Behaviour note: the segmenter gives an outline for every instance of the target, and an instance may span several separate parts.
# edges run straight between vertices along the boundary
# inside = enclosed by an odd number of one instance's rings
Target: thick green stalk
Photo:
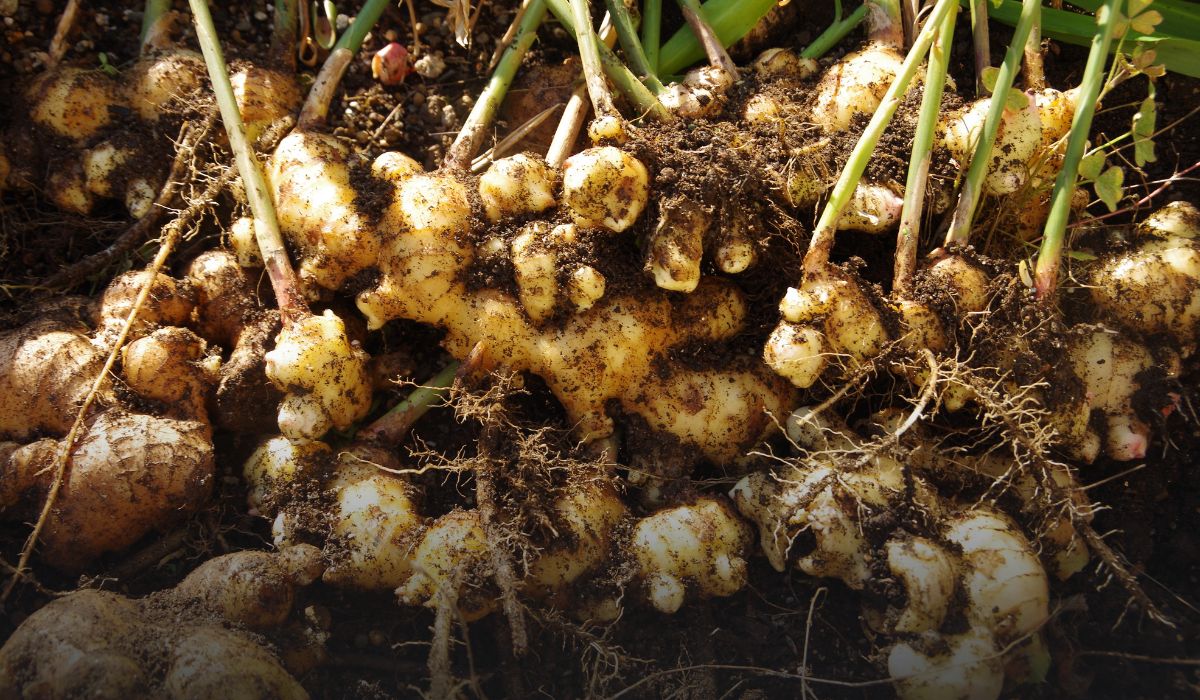
[[[657,75],[659,64],[659,57],[661,42],[661,30],[662,0],[645,0],[642,13],[641,40],[651,72]]]
[[[839,43],[847,35],[861,23],[866,16],[868,9],[868,5],[864,4],[858,7],[847,17],[837,20],[828,27],[810,44],[802,50],[801,57],[816,59],[821,57]]]
[[[224,125],[254,218],[255,235],[273,288],[285,327],[308,313],[307,305],[299,289],[298,281],[287,257],[273,202],[259,163],[246,137],[245,128],[233,91],[228,72],[206,0],[189,0],[195,23],[197,36],[205,61]]]
[[[544,20],[547,12],[545,0],[532,0],[525,10],[518,24],[517,33],[504,51],[488,83],[474,105],[455,140],[446,153],[445,163],[448,168],[462,170],[469,169],[485,132],[491,124],[505,96],[526,53],[536,38],[538,28]]]
[[[891,120],[916,72],[929,49],[941,25],[958,0],[939,0],[916,38],[895,78],[856,145],[831,192],[830,196],[814,231],[803,265],[806,272],[815,272],[827,263],[833,244],[837,223],[858,184],[879,139]]]
[[[901,299],[911,298],[913,276],[915,271],[921,219],[936,130],[939,122],[941,101],[945,86],[958,5],[943,18],[936,39],[931,47],[927,67],[924,92],[916,129],[906,184],[905,196],[897,241],[893,289]]]
[[[603,71],[613,83],[640,113],[650,115],[657,119],[667,121],[673,117],[640,80],[623,64],[607,46],[598,42]],[[569,0],[545,0],[550,11],[567,30],[574,33],[575,27]]]
[[[952,244],[965,245],[969,239],[974,217],[982,192],[982,184],[991,160],[991,154],[998,131],[1009,92],[1022,61],[1024,50],[1033,27],[1038,24],[1041,6],[1039,0],[1023,0],[1022,12],[1004,60],[999,69],[990,105],[951,222],[945,241],[948,247]]]
[[[746,35],[775,5],[778,0],[709,0],[702,5],[705,18],[716,34],[723,46],[728,47]],[[696,35],[689,26],[683,26],[661,48],[657,73],[660,77],[678,74],[706,57],[704,49]]]
[[[392,0],[367,0],[347,30],[340,38],[322,66],[307,97],[298,120],[298,128],[305,129],[310,128],[324,121],[335,90],[354,56],[359,50],[366,36],[374,26],[383,12],[390,4]]]
[[[639,38],[631,16],[623,0],[606,0],[606,5],[626,57],[634,73],[643,80],[652,93],[657,95],[663,91],[664,87],[655,74]]]
[[[1038,300],[1045,300],[1052,297],[1056,288],[1058,271],[1074,188],[1078,174],[1079,164],[1085,150],[1096,106],[1105,81],[1105,66],[1116,23],[1122,7],[1122,0],[1106,0],[1105,4],[1096,14],[1098,28],[1094,36],[1080,87],[1080,95],[1069,134],[1062,167],[1056,180],[1035,273],[1035,282]]]

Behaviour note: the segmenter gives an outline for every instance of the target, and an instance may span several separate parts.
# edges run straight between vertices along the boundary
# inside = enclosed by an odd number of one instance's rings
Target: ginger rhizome
[[[208,355],[205,340],[179,325],[189,320],[195,301],[188,285],[161,274],[153,280],[149,301],[144,304],[124,354],[123,381],[138,399],[139,406],[119,402],[112,381],[102,382],[99,398],[83,432],[71,448],[70,469],[58,495],[55,514],[41,534],[41,558],[58,568],[80,571],[102,554],[125,549],[149,532],[160,529],[206,505],[213,485],[214,455],[205,402],[219,362]],[[0,504],[7,518],[26,518],[40,506],[73,420],[99,373],[147,273],[128,273],[111,283],[92,313],[85,305],[54,308],[26,325],[0,335],[0,377],[7,399],[0,420],[0,437],[4,438],[0,476],[3,486]]]
[[[791,565],[812,576],[838,578],[853,589],[862,589],[877,576],[890,575],[903,587],[903,595],[866,611],[869,624],[889,642],[888,669],[901,698],[998,697],[1005,681],[1003,654],[1009,644],[1033,637],[1049,616],[1049,576],[1031,540],[1017,522],[990,506],[959,502],[941,495],[930,480],[937,472],[923,469],[929,457],[907,463],[813,409],[798,409],[788,420],[788,434],[801,451],[778,471],[754,473],[741,480],[731,492],[740,512],[758,525],[761,545],[773,567],[781,571]],[[870,527],[876,514],[911,513],[907,526],[881,529]],[[1026,654],[1024,645],[1017,645],[1010,655]],[[952,620],[966,620],[967,629]]]
[[[624,411],[643,417],[653,428],[696,446],[705,458],[735,460],[772,428],[766,414],[784,410],[792,392],[762,368],[697,371],[673,366],[663,353],[685,344],[728,341],[743,329],[747,302],[734,286],[712,281],[678,302],[661,294],[621,296],[606,294],[603,274],[585,265],[574,269],[564,286],[553,272],[556,251],[571,251],[576,235],[570,227],[599,227],[617,236],[637,219],[646,200],[646,167],[628,154],[613,147],[585,151],[564,165],[560,198],[572,223],[554,227],[533,225],[510,245],[519,293],[516,297],[497,289],[470,289],[463,277],[482,252],[470,235],[476,227],[466,181],[454,173],[419,173],[411,162],[396,168],[394,156],[381,157],[373,170],[392,183],[393,196],[376,227],[369,226],[357,210],[342,153],[327,137],[297,132],[283,141],[272,160],[271,172],[282,229],[301,253],[300,271],[315,284],[333,289],[372,264],[381,272],[378,285],[359,294],[356,302],[373,329],[400,317],[447,329],[444,347],[460,360],[481,343],[484,366],[531,372],[546,380],[582,439],[593,440],[610,436],[615,428],[605,404],[615,399]],[[503,219],[537,210],[551,200],[546,188],[497,196],[506,173],[516,168],[534,171],[543,183],[553,180],[535,160],[515,165],[511,161],[494,164],[480,181],[489,205],[488,217]]]
[[[86,588],[55,600],[26,619],[0,650],[0,693],[10,697],[75,697],[81,694],[96,697],[265,697],[301,699],[310,697],[295,677],[306,672],[323,653],[318,632],[285,631],[298,590],[314,581],[322,567],[316,548],[301,545],[275,553],[244,551],[213,558],[200,566],[175,587],[138,600],[105,591]],[[260,635],[276,635],[291,648],[288,666]]]

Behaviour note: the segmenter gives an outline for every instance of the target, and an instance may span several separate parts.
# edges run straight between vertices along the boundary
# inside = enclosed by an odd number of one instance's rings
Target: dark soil
[[[776,572],[760,556],[751,562],[750,587],[731,598],[689,604],[673,617],[632,606],[612,628],[581,627],[554,610],[529,613],[533,648],[528,659],[512,659],[507,624],[498,613],[455,633],[454,674],[470,681],[465,692],[493,697],[686,697],[691,698],[892,697],[884,663],[862,618],[862,594],[835,582]],[[1102,460],[1080,471],[1089,496],[1106,505],[1094,525],[1127,560],[1150,598],[1174,624],[1149,621],[1104,569],[1094,566],[1053,588],[1055,614],[1044,631],[1055,662],[1046,684],[1009,689],[1011,697],[1163,698],[1200,696],[1200,601],[1200,483],[1195,474],[1200,453],[1200,361],[1194,355],[1168,390],[1179,394],[1179,410],[1157,417],[1156,438],[1144,468]],[[487,77],[491,55],[512,18],[515,2],[486,1],[467,49],[455,44],[442,7],[418,0],[416,28],[403,5],[390,8],[347,74],[330,114],[330,130],[368,160],[384,150],[401,150],[436,169]],[[765,248],[764,263],[741,278],[753,313],[746,333],[715,357],[691,349],[697,366],[754,355],[777,320],[776,301],[798,279],[799,263],[815,213],[798,213],[781,203],[781,181],[753,179],[780,156],[778,134],[741,132],[742,150],[726,148],[739,130],[718,122],[686,131],[650,128],[630,147],[651,165],[655,188],[687,196],[718,213],[725,207],[751,207]],[[221,471],[214,505],[174,532],[149,538],[140,549],[98,563],[94,577],[74,580],[37,568],[41,588],[21,585],[0,616],[0,640],[49,599],[48,591],[94,586],[140,595],[172,585],[201,561],[227,551],[270,546],[269,523],[246,513],[238,466],[255,446],[247,438],[218,437]],[[360,594],[315,585],[298,605],[328,619],[330,662],[302,679],[314,697],[373,698],[412,697],[429,686],[427,665],[432,612],[399,607],[391,594]],[[0,200],[0,322],[10,325],[31,314],[30,305],[44,295],[31,287],[63,266],[107,246],[129,223],[117,205],[105,205],[91,217],[61,214],[40,196],[6,193]],[[1135,199],[1200,159],[1200,81],[1171,74],[1157,81],[1158,125],[1158,160],[1125,181]],[[58,2],[25,2],[0,27],[0,132],[18,125],[21,88],[40,68],[60,8]],[[552,21],[543,29],[524,73],[485,147],[549,103],[566,99],[574,78],[573,40]],[[66,61],[93,66],[100,50],[118,68],[135,59],[141,8],[133,1],[103,0],[85,4]],[[266,61],[271,22],[265,4],[215,3],[214,14],[230,57]],[[367,341],[374,354],[402,349],[400,362],[420,381],[443,367],[438,331],[399,322]],[[428,415],[400,455],[405,467],[419,466],[409,449],[432,450],[446,457],[474,449],[480,427],[439,408]],[[585,238],[571,262],[595,264],[611,281],[609,291],[632,292],[645,287],[637,251],[625,243]],[[411,45],[416,29],[424,51],[445,65],[393,87],[383,87],[370,75],[370,57],[386,40]],[[840,235],[833,259],[854,262],[868,282],[890,289],[892,240],[858,234]],[[771,31],[783,45],[804,46],[827,22],[832,9],[812,0],[793,0],[786,20]],[[1147,84],[1135,79],[1111,95],[1097,118],[1096,132],[1110,137],[1125,131]],[[431,515],[471,501],[475,486],[468,476],[422,475]],[[539,380],[529,378],[519,408],[524,419],[564,429],[562,412]],[[1049,42],[1045,66],[1051,85],[1072,86],[1082,73],[1085,50]],[[899,128],[890,131],[868,177],[904,180],[908,146]],[[234,205],[222,200],[204,219],[177,259],[215,245]],[[1173,198],[1200,203],[1200,179],[1179,180],[1148,204],[1103,223],[1120,226]],[[149,244],[70,290],[92,295],[119,271],[144,266],[155,252]],[[958,28],[953,74],[962,93],[973,83],[966,17]],[[987,253],[1013,246],[1004,236],[1008,204],[999,202],[982,212],[997,234],[978,243]],[[865,417],[898,391],[891,378],[868,386],[850,417]],[[510,264],[477,264],[470,284],[508,289],[513,284]],[[28,529],[12,522],[0,527],[0,557],[14,562]],[[820,169],[835,175],[853,144],[851,137],[822,151]],[[644,240],[658,212],[654,203],[628,237]],[[518,473],[505,482],[515,491],[563,486],[525,480]],[[913,94],[900,109],[900,123],[914,120],[920,94]],[[997,64],[1009,30],[995,26],[992,39]],[[549,136],[542,128],[518,148],[543,149]],[[955,177],[943,155],[933,168],[941,184]],[[728,107],[728,115],[759,86],[750,80]],[[764,86],[782,96],[803,94],[806,86]],[[681,19],[667,2],[667,37]],[[791,130],[794,148],[810,136],[802,126]],[[727,487],[711,464],[697,473]],[[321,494],[309,492],[316,513]],[[664,455],[680,448],[658,443]]]

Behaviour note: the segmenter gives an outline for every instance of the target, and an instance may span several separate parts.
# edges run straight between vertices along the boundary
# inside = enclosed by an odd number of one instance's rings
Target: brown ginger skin
[[[176,698],[303,699],[309,695],[260,638],[244,631],[245,626],[269,636],[289,618],[297,588],[310,584],[321,573],[320,555],[314,547],[299,545],[277,553],[243,551],[208,560],[174,588],[136,600],[105,591],[84,589],[53,601],[27,619],[0,650],[0,696],[55,699],[82,697],[109,698],[159,697]]]

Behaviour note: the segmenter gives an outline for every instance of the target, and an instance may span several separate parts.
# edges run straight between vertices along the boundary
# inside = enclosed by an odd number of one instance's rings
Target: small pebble
[[[107,27],[109,24],[109,15],[104,13],[95,13],[94,18],[95,24],[101,27]]]
[[[437,78],[446,70],[446,63],[440,54],[436,53],[434,54],[426,54],[419,58],[414,65],[414,70],[424,78],[432,80]]]
[[[236,30],[243,32],[247,32],[251,30],[252,26],[248,17],[242,16],[238,21],[235,26]]]
[[[393,29],[389,29],[384,33],[384,37],[387,42],[394,42],[398,40],[398,33]]]
[[[339,32],[343,32],[348,28],[350,24],[350,20],[348,16],[344,14],[338,14],[335,21],[336,27]]]
[[[261,10],[254,12],[254,19],[259,22],[266,21],[268,17],[267,13]]]

